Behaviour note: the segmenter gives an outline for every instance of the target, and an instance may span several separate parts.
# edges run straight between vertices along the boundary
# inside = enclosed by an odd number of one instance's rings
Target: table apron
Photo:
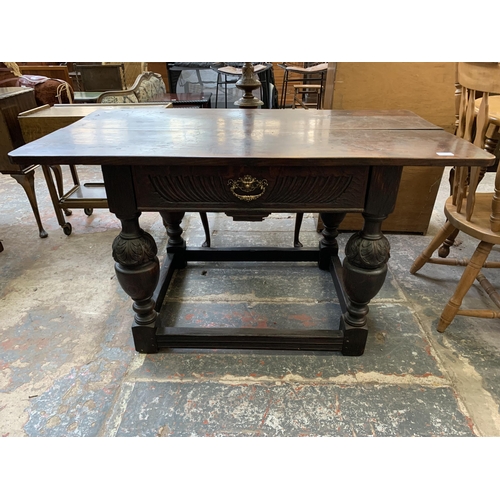
[[[370,167],[338,166],[330,168],[310,168],[274,166],[263,167],[237,165],[221,166],[207,169],[185,166],[148,166],[132,167],[132,172],[137,208],[144,211],[160,210],[181,211],[194,211],[203,210],[210,211],[241,210],[246,211],[269,210],[275,212],[300,209],[314,211],[362,211],[366,200]]]

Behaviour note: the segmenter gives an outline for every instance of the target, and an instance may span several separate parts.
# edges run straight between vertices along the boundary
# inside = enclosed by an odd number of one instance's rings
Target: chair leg
[[[205,242],[201,245],[204,247],[209,247],[211,246],[211,242],[209,226],[207,214],[206,212],[199,212],[200,216],[204,230],[205,234]]]
[[[224,75],[224,89],[225,105],[226,110],[228,106],[227,93],[227,77],[228,76]]]
[[[31,169],[29,172],[21,174],[11,174],[12,177],[23,187],[25,191],[29,201],[38,226],[40,238],[46,238],[48,234],[43,227],[40,216],[36,196],[34,185],[34,170],[36,169]]]
[[[46,165],[42,165],[42,168],[52,202],[56,217],[65,234],[68,235],[71,233],[71,224],[65,221],[62,208],[60,206],[59,201],[60,199],[58,195],[51,171],[53,171],[50,166]]]
[[[455,230],[454,226],[452,226],[450,222],[446,221],[442,228],[427,247],[415,260],[410,270],[410,274],[415,274],[424,264],[428,262],[434,252]]]
[[[217,74],[216,89],[215,104],[215,108],[219,107],[218,106],[218,96],[219,92],[220,78],[220,73]]]
[[[211,241],[210,232],[207,214],[206,212],[199,212],[203,227],[205,235],[205,242],[201,245],[204,247],[211,247]],[[304,214],[302,213],[297,213],[296,216],[295,226],[294,233],[294,239],[293,243],[295,248],[303,247],[302,243],[299,240],[299,236]]]
[[[286,69],[284,72],[282,86],[282,90],[280,102],[280,106],[278,106],[282,109],[286,107],[286,96],[288,81],[288,73]]]
[[[457,313],[462,303],[463,299],[481,270],[494,244],[481,241],[477,247],[462,275],[453,295],[445,307],[441,315],[437,328],[438,332],[443,333],[453,320]]]
[[[303,213],[297,213],[296,216],[295,226],[294,233],[294,242],[293,240],[294,247],[298,248],[299,247],[303,247],[302,243],[299,240],[299,235],[303,219]]]
[[[61,199],[64,194],[63,179],[63,177],[62,170],[60,165],[50,165],[50,167],[53,172],[56,182],[57,190]],[[72,214],[72,210],[65,208],[64,213],[68,216]]]
[[[453,245],[460,230],[456,229],[455,230],[450,236],[446,238],[441,247],[439,248],[438,253],[439,257],[444,258],[448,257],[449,253],[450,253],[450,249]]]

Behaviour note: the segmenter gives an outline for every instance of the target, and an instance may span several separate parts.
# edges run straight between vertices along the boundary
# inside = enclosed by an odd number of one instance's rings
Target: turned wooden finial
[[[253,90],[257,89],[262,85],[254,73],[254,69],[252,63],[248,62],[245,62],[242,71],[242,76],[236,83],[237,88],[244,91],[244,96],[234,103],[241,108],[256,108],[261,105],[263,105],[262,101],[253,95]]]

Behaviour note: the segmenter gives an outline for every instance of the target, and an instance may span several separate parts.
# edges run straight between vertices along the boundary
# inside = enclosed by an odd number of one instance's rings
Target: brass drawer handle
[[[262,196],[268,183],[266,179],[259,180],[249,175],[245,175],[242,177],[235,181],[231,179],[227,182],[233,195],[237,197],[238,199],[249,202],[257,199]],[[256,194],[250,195],[240,194],[235,191],[237,190],[245,193],[249,193],[257,190],[258,188],[262,191]]]

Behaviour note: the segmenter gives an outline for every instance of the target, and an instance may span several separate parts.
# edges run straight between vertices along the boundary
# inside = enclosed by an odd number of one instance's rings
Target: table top
[[[52,106],[44,105],[24,112],[19,115],[20,119],[27,118],[48,118],[73,117],[82,118],[96,111],[104,109],[119,109],[132,107],[137,108],[148,109],[154,107],[159,109],[172,108],[171,102],[157,103],[90,103],[68,104],[57,104]]]
[[[1,99],[13,96],[13,95],[20,94],[28,92],[33,92],[35,91],[31,88],[23,87],[0,87],[0,99]]]
[[[193,102],[198,103],[196,102],[207,103],[210,99],[212,94],[210,93],[205,94],[201,93],[164,93],[159,100],[163,101],[180,102],[190,103]]]
[[[75,91],[74,94],[74,100],[76,103],[87,102],[97,102],[98,97],[104,92],[91,92],[79,91]]]
[[[116,104],[58,104],[53,106],[45,105],[24,111],[18,115],[18,119],[25,142],[30,142],[71,124],[97,110],[106,109],[119,109],[129,107],[151,108],[152,106],[162,109],[173,107],[171,103],[138,103]]]
[[[422,166],[471,165],[486,166],[494,163],[494,156],[447,132],[409,111],[347,111],[311,110],[200,109],[196,111],[180,109],[160,109],[154,107],[147,109],[141,108],[101,109],[73,124],[21,147],[9,154],[13,163],[82,164],[120,165],[125,164],[144,165],[209,165],[214,167],[243,159],[247,165],[270,164],[323,166],[353,165]]]

